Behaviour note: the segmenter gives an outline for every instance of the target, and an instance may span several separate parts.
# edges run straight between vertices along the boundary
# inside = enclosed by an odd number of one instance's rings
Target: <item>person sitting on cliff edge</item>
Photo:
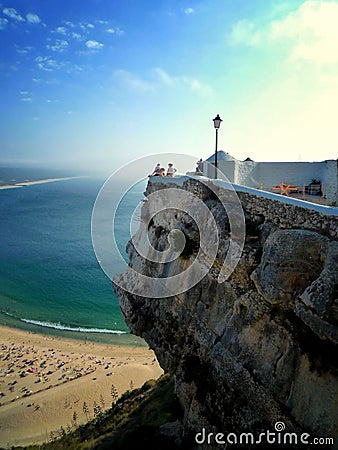
[[[203,161],[201,157],[200,160],[197,162],[196,167],[196,173],[203,173]]]
[[[165,176],[169,177],[173,177],[174,173],[178,170],[175,168],[174,168],[172,163],[170,163],[168,164],[167,175]]]
[[[148,176],[160,176],[162,168],[161,169],[161,164],[159,163],[158,162],[154,170],[151,175]]]

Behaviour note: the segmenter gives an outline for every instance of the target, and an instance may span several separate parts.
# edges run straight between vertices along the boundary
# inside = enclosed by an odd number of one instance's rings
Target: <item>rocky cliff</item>
[[[198,253],[200,231],[195,220],[186,213],[173,209],[152,213],[151,194],[173,186],[191,193],[199,198],[212,214],[216,222],[219,238],[217,254],[208,273],[195,285],[186,291],[164,298],[151,298],[131,293],[119,286],[137,283],[128,270],[114,279],[114,287],[120,299],[121,310],[132,333],[143,337],[156,354],[163,369],[174,374],[176,390],[184,411],[183,421],[177,428],[182,445],[188,448],[211,448],[218,443],[239,443],[239,433],[251,433],[255,438],[266,431],[296,433],[298,437],[303,433],[308,433],[308,443],[315,437],[332,437],[336,435],[338,387],[337,379],[338,303],[338,225],[337,217],[244,192],[237,192],[244,214],[246,231],[244,245],[238,264],[226,281],[220,283],[218,277],[232,236],[227,213],[219,200],[222,187],[212,187],[195,179],[186,179],[179,183],[175,178],[169,183],[151,178],[145,194],[149,200],[144,203],[142,215],[148,226],[141,228],[136,237],[139,243],[148,240],[154,249],[164,252],[170,244],[170,233],[175,227],[185,235],[185,245],[179,257],[161,264],[148,260],[145,255],[141,256],[131,241],[128,245],[129,266],[146,276],[161,279],[184,271],[192,264]],[[204,429],[210,434],[210,446],[202,434],[195,436]],[[212,226],[210,220],[204,223],[204,233]],[[251,440],[243,448],[251,448]],[[216,439],[216,433],[224,433]]]

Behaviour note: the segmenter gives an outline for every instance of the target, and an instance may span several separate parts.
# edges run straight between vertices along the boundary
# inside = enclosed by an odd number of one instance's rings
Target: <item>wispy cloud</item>
[[[116,78],[125,85],[129,88],[141,93],[150,92],[155,90],[155,85],[152,83],[145,80],[138,76],[137,75],[125,70],[116,70],[114,73],[115,78]]]
[[[26,16],[27,22],[34,24],[38,24],[41,23],[41,20],[39,16],[35,14],[31,13],[28,13]]]
[[[155,74],[156,74],[161,82],[166,85],[173,85],[175,81],[175,79],[162,69],[158,67],[154,69]]]
[[[33,99],[31,95],[28,91],[22,91],[24,90],[20,91],[21,98],[19,99],[23,102],[29,102],[33,101]]]
[[[303,61],[307,60],[316,63],[338,63],[338,2],[334,2],[325,0],[307,0],[296,9],[286,14],[280,19],[271,21],[266,24],[262,25],[246,19],[241,20],[233,25],[230,36],[230,42],[235,45],[260,46],[283,45],[284,47],[288,46],[288,59],[292,62]]]
[[[8,23],[8,19],[4,18],[0,18],[0,31],[5,29],[6,28]]]
[[[60,81],[54,78],[55,79],[46,78],[48,79],[36,78],[32,78],[32,81],[37,84],[39,85],[40,84],[55,85],[59,85],[60,83]]]
[[[58,26],[55,30],[55,32],[60,34],[67,35],[68,31],[66,27],[62,26]]]
[[[87,48],[94,50],[102,49],[104,46],[104,44],[98,41],[94,40],[89,40],[84,44],[88,47]]]
[[[22,55],[30,53],[34,48],[35,47],[30,46],[26,46],[22,48],[20,48],[16,46],[16,49],[17,53],[22,54]]]
[[[60,69],[64,67],[64,63],[60,62],[58,62],[50,57],[51,56],[38,56],[35,60],[37,63],[38,67],[42,70],[49,72]]]
[[[15,8],[4,8],[2,12],[7,16],[12,19],[19,22],[25,22],[25,19],[19,14]]]
[[[120,80],[123,84],[132,89],[141,93],[149,92],[162,91],[164,87],[182,89],[205,95],[211,94],[212,90],[210,86],[194,78],[187,76],[173,76],[169,74],[161,68],[158,67],[151,70],[151,79],[148,80],[141,77],[128,71],[120,70],[114,72],[114,76]]]
[[[183,10],[184,14],[189,15],[190,15],[194,14],[195,10],[193,8],[189,7],[187,8],[186,8]]]
[[[308,0],[301,5],[298,10],[293,13],[288,14],[284,19],[272,22],[270,28],[270,38],[281,41],[288,38],[292,43],[290,61],[306,60],[318,63],[329,63],[338,62],[338,2],[333,2]]]
[[[111,27],[105,30],[107,33],[119,35],[120,36],[124,34],[124,31],[119,28],[115,28]]]
[[[78,33],[72,32],[71,34],[70,32],[70,37],[71,37],[76,40],[80,41],[84,38]]]
[[[52,45],[47,45],[46,48],[55,52],[59,52],[60,53],[66,50],[69,46],[69,45],[68,41],[64,40],[57,39],[55,43]]]
[[[62,22],[67,26],[71,28],[75,28],[77,26],[71,21],[67,20],[67,21]]]
[[[26,22],[30,24],[38,24],[42,23],[40,18],[37,14],[31,13],[32,12],[26,14],[26,18],[25,18],[14,8],[3,8],[2,13],[9,18],[15,22],[19,22],[24,23]],[[4,30],[9,22],[7,18],[0,18],[0,30]]]
[[[263,31],[258,31],[255,25],[252,21],[246,19],[242,19],[234,24],[231,31],[230,38],[230,42],[235,45],[239,44],[243,44],[249,46],[255,46],[261,43],[263,39]]]
[[[166,71],[161,68],[157,67],[158,68],[152,69],[157,76],[159,81],[162,85],[173,86],[179,88],[186,88],[193,91],[198,92],[202,94],[212,94],[212,88],[207,84],[202,82],[195,78],[183,75],[175,76],[169,75]]]
[[[69,44],[71,44],[70,40],[74,40],[79,42],[84,41],[87,48],[91,50],[98,50],[104,48],[104,43],[97,40],[93,34],[95,33],[96,35],[104,32],[118,36],[125,34],[121,28],[109,26],[109,21],[100,19],[92,22],[83,22],[75,23],[71,21],[64,21],[58,26],[50,32],[53,33],[60,34],[67,38]]]

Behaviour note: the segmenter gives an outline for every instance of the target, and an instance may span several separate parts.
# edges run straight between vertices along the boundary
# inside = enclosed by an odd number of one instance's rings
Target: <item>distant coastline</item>
[[[16,188],[19,188],[27,186],[41,184],[59,181],[63,181],[80,178],[80,176],[73,176],[73,177],[53,178],[44,179],[31,181],[20,182],[12,184],[10,184],[0,185],[0,190]]]

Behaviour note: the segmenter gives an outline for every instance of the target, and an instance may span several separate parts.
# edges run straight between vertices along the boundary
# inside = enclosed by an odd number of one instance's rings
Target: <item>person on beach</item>
[[[174,168],[172,163],[170,163],[168,164],[167,175],[165,176],[169,177],[173,177],[174,173],[178,170],[175,168]]]

